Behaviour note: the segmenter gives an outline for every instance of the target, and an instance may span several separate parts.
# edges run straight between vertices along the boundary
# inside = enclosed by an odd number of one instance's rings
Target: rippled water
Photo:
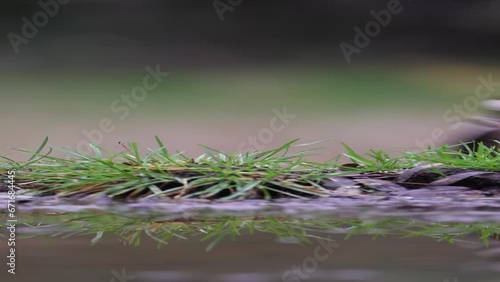
[[[142,215],[151,215],[162,217],[166,220],[189,217],[206,216],[290,216],[313,217],[329,216],[333,215],[343,217],[370,218],[404,217],[435,222],[451,221],[466,222],[486,221],[491,222],[500,222],[500,198],[468,198],[434,197],[430,198],[420,197],[373,197],[369,198],[353,196],[307,200],[289,199],[263,200],[223,201],[195,200],[184,200],[180,201],[156,199],[146,199],[129,202],[121,202],[113,201],[104,196],[94,196],[71,200],[60,198],[48,197],[36,200],[32,197],[27,196],[18,200],[27,202],[22,205],[21,210],[26,213],[39,212],[75,212],[89,210],[98,210],[125,214]]]
[[[8,274],[5,269],[0,273],[1,281],[254,281],[392,281],[483,282],[500,281],[500,242],[491,236],[487,247],[480,234],[499,232],[499,212],[497,199],[475,202],[426,200],[410,198],[361,201],[352,196],[338,199],[257,201],[225,202],[191,201],[167,202],[156,200],[146,200],[130,203],[109,201],[105,198],[89,198],[77,200],[45,199],[41,201],[26,199],[18,211],[22,218],[17,231],[17,275]],[[0,246],[2,257],[7,253],[7,240],[1,239]],[[220,234],[226,235],[217,241]]]
[[[475,243],[451,244],[426,238],[399,239],[395,236],[374,240],[369,236],[360,236],[344,241],[342,236],[334,235],[338,239],[339,245],[331,254],[323,253],[322,261],[314,259],[315,250],[322,244],[301,245],[280,243],[269,235],[258,234],[250,236],[246,235],[241,237],[236,241],[227,240],[210,252],[205,251],[205,244],[193,239],[184,241],[172,240],[169,245],[157,250],[155,242],[147,241],[138,247],[124,246],[115,240],[106,240],[95,246],[89,246],[90,236],[54,240],[48,244],[39,238],[23,240],[19,248],[19,270],[15,277],[1,273],[2,281],[257,281],[437,281],[499,281],[500,271],[500,262],[498,257],[489,257],[480,245]],[[129,280],[119,280],[116,276],[116,271],[130,275]],[[288,276],[285,271],[292,271],[300,269]]]

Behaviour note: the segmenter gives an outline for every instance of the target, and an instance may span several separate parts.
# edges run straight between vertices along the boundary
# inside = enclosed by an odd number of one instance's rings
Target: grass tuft
[[[327,177],[349,173],[372,172],[396,172],[419,165],[440,163],[444,167],[457,167],[475,170],[492,171],[500,171],[500,154],[497,148],[477,143],[473,148],[465,144],[461,144],[465,149],[458,151],[449,146],[445,146],[420,152],[404,152],[401,156],[391,157],[389,153],[379,150],[372,150],[363,156],[344,143],[345,155],[356,165],[347,167],[334,162],[319,163],[306,161],[306,157],[322,148],[307,149],[293,152],[297,148],[307,147],[319,143],[297,144],[298,139],[292,140],[277,148],[266,151],[228,154],[201,144],[206,153],[196,158],[190,158],[181,153],[171,154],[157,135],[155,137],[159,149],[149,149],[148,154],[141,156],[138,143],[128,143],[123,152],[113,153],[91,143],[93,155],[83,155],[76,151],[49,147],[46,153],[48,138],[45,138],[39,148],[34,152],[18,150],[31,155],[27,163],[20,163],[5,157],[1,157],[0,170],[2,176],[7,169],[17,169],[17,185],[27,193],[35,195],[50,195],[69,196],[94,194],[120,198],[161,197],[174,199],[185,198],[218,199],[245,199],[287,197],[301,198],[324,197],[330,196],[332,191],[321,186],[322,180]],[[50,155],[53,148],[71,154],[71,159],[58,158]]]

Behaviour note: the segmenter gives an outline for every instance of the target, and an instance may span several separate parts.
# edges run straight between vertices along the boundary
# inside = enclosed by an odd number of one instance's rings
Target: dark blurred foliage
[[[146,65],[159,63],[177,68],[210,68],[224,66],[242,66],[260,64],[285,64],[347,65],[339,46],[340,42],[353,43],[355,25],[362,28],[373,18],[369,11],[386,9],[388,0],[337,0],[297,1],[244,0],[231,11],[224,13],[224,21],[220,20],[212,1],[196,1],[188,0],[176,1],[72,0],[67,4],[61,5],[59,10],[28,44],[21,44],[16,55],[6,35],[11,32],[21,35],[22,17],[32,18],[35,13],[41,10],[38,1],[16,0],[1,0],[0,32],[3,36],[0,42],[0,61],[3,69],[48,68],[142,68]],[[483,63],[496,62],[500,53],[500,2],[488,0],[479,1],[427,0],[400,0],[404,11],[393,16],[389,25],[382,30],[353,62],[360,63],[383,58],[394,59],[421,56],[430,59],[437,56],[454,59],[479,60]],[[225,4],[229,0],[219,0]]]

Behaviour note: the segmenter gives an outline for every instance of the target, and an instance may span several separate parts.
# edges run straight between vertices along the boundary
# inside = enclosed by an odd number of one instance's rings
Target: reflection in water
[[[77,212],[37,212],[23,215],[18,231],[19,241],[19,266],[16,278],[21,281],[247,281],[447,281],[486,281],[497,281],[500,269],[497,237],[500,232],[500,225],[491,223],[427,222],[402,218],[368,219],[321,217],[306,218],[286,216],[241,217],[224,215],[217,217],[200,215],[169,220],[157,215],[136,215],[98,211]],[[2,240],[2,251],[7,244]]]
[[[244,234],[267,233],[273,234],[281,243],[289,243],[310,244],[314,238],[329,241],[329,234],[341,234],[348,238],[354,235],[368,234],[376,238],[381,236],[394,235],[405,238],[423,236],[433,238],[439,241],[453,242],[467,236],[475,236],[487,247],[491,238],[496,239],[500,233],[500,224],[482,222],[476,223],[442,222],[437,223],[417,221],[403,218],[373,219],[319,218],[275,217],[242,217],[226,216],[206,218],[202,216],[181,220],[165,220],[160,216],[139,217],[120,214],[90,211],[71,213],[57,213],[24,215],[21,221],[23,225],[20,231],[30,237],[37,236],[65,237],[79,235],[95,235],[90,243],[95,244],[105,237],[116,237],[124,244],[138,246],[143,238],[147,238],[156,242],[160,245],[168,245],[168,241],[173,238],[198,238],[202,241],[208,242],[207,252],[224,239],[234,239]]]

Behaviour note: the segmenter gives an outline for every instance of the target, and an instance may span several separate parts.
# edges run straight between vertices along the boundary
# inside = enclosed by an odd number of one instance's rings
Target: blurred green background
[[[377,148],[393,151],[417,148],[418,141],[429,138],[435,128],[448,128],[454,124],[443,120],[443,113],[475,92],[479,76],[500,78],[498,23],[495,13],[500,11],[494,1],[439,1],[399,2],[403,8],[399,14],[392,14],[391,19],[359,54],[352,54],[350,64],[338,46],[343,42],[354,45],[355,27],[361,28],[374,19],[371,11],[387,10],[388,1],[370,1],[355,3],[348,1],[244,1],[221,14],[211,1],[73,1],[67,4],[57,4],[58,9],[27,43],[19,44],[17,54],[11,40],[13,33],[23,37],[24,17],[32,22],[35,13],[45,10],[35,1],[3,1],[1,32],[6,35],[0,45],[0,98],[0,133],[0,154],[22,159],[22,155],[13,151],[8,147],[35,149],[45,136],[49,136],[49,144],[86,151],[88,140],[113,151],[123,150],[118,142],[136,141],[145,147],[155,147],[154,135],[160,136],[168,147],[194,156],[202,153],[201,144],[231,152],[242,149],[270,149],[298,137],[303,143],[326,139],[324,154],[311,159],[328,160],[343,152],[341,141],[360,151]],[[133,108],[125,118],[111,108],[112,103],[142,84],[148,66],[157,66],[170,75]],[[286,124],[279,120],[272,125],[276,112],[284,109],[294,117]],[[112,130],[105,132],[98,127],[104,118]],[[251,138],[257,139],[258,147],[249,145]]]

